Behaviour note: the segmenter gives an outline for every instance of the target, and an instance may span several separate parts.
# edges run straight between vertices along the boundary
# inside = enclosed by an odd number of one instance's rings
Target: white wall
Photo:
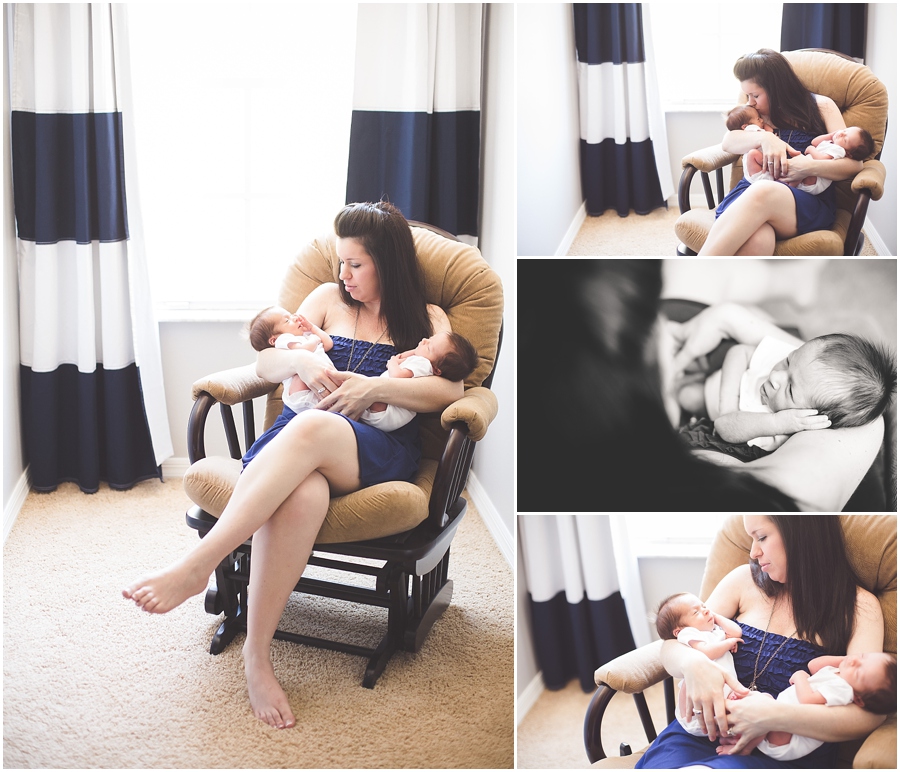
[[[516,35],[517,83],[517,209],[517,254],[521,256],[541,256],[554,255],[582,211],[583,199],[581,192],[579,161],[579,125],[573,10],[571,4],[521,4],[517,5]]]
[[[480,247],[484,257],[500,275],[504,285],[504,341],[492,386],[499,403],[499,411],[486,436],[479,444],[475,454],[473,469],[475,478],[470,484],[470,494],[477,486],[483,490],[507,531],[501,538],[507,539],[506,554],[511,563],[514,508],[513,492],[514,470],[514,378],[516,255],[513,231],[515,222],[515,161],[511,139],[514,135],[514,95],[515,7],[513,3],[490,4],[488,19],[483,116],[483,174]],[[480,512],[488,505],[486,501],[475,499]]]
[[[11,173],[11,153],[9,121],[10,102],[8,77],[4,66],[3,91],[4,116],[3,127],[3,250],[2,309],[3,324],[2,387],[2,423],[3,431],[2,452],[4,513],[11,507],[18,511],[14,500],[21,496],[24,467],[21,440],[19,373],[18,275]],[[3,61],[8,61],[8,19],[5,5],[3,17]]]
[[[879,201],[870,202],[867,219],[892,256],[897,256],[897,176],[898,172],[897,133],[898,129],[897,108],[897,3],[869,3],[867,16],[866,63],[874,73],[887,87],[889,98],[888,132],[881,158],[886,167],[885,193]]]

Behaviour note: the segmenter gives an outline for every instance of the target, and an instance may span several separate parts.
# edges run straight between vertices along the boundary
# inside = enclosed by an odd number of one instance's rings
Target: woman
[[[805,511],[841,511],[855,491],[875,459],[883,438],[884,420],[880,418],[864,426],[823,431],[801,432],[793,435],[775,452],[747,463],[712,450],[694,451],[698,456],[715,463],[739,469],[780,490]],[[668,323],[666,330],[674,336],[676,346],[680,346],[672,361],[673,378],[693,361],[713,351],[722,340],[731,339],[747,343],[758,343],[766,334],[781,338],[786,334],[776,326],[744,307],[732,304],[719,304],[705,309],[683,325]],[[668,399],[674,399],[670,389],[665,389]]]
[[[761,49],[755,53],[743,56],[735,63],[734,72],[751,107],[755,107],[774,132],[728,131],[722,142],[723,151],[742,155],[757,147],[763,154],[763,166],[773,174],[773,180],[750,183],[743,178],[716,209],[716,220],[699,255],[703,256],[750,255],[773,255],[776,240],[831,227],[835,212],[833,185],[817,197],[782,183],[797,182],[808,176],[820,176],[834,181],[850,179],[862,169],[862,162],[847,158],[819,162],[801,154],[816,136],[846,128],[842,115],[832,99],[811,93],[803,86],[785,57],[770,49]]]
[[[255,600],[249,607],[243,656],[251,705],[256,716],[275,728],[290,728],[296,723],[287,698],[274,674],[269,648],[287,600],[303,571],[331,499],[386,480],[409,479],[415,474],[419,456],[417,421],[389,435],[355,420],[375,401],[399,405],[415,412],[438,412],[463,395],[463,384],[442,378],[392,379],[372,377],[384,371],[388,358],[436,332],[451,330],[444,310],[425,302],[422,278],[408,224],[396,207],[383,203],[347,205],[335,218],[336,250],[341,262],[340,284],[326,283],[312,291],[298,311],[335,339],[329,355],[340,373],[319,364],[311,351],[267,349],[258,354],[257,373],[275,384],[295,374],[322,396],[318,409],[294,414],[288,409],[247,453],[246,466],[218,523],[190,553],[161,572],[140,579],[122,592],[146,612],[165,613],[202,590],[221,559],[252,535],[254,555],[250,581]]]
[[[675,641],[663,641],[662,659],[668,673],[685,679],[686,710],[697,716],[709,739],[686,734],[676,720],[660,734],[636,766],[640,768],[767,768],[794,767],[823,769],[834,766],[834,743],[865,737],[885,720],[856,706],[786,705],[753,695],[749,687],[775,696],[788,686],[790,675],[816,657],[826,654],[847,654],[883,651],[884,621],[879,601],[861,586],[847,558],[838,516],[746,515],[744,521],[745,530],[752,538],[749,565],[741,566],[724,577],[707,600],[708,607],[740,624],[744,641],[734,658],[739,684],[702,654]],[[778,729],[826,742],[811,754],[794,762],[778,762],[755,750],[750,756],[739,755],[752,740]],[[718,736],[739,737],[728,755],[718,755],[716,749]],[[726,681],[743,699],[725,701],[722,691]]]

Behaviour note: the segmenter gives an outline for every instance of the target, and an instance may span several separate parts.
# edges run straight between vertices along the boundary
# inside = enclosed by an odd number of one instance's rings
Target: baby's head
[[[843,148],[846,152],[847,156],[855,160],[863,161],[874,153],[874,142],[869,132],[860,127],[852,126],[833,133],[832,142]]]
[[[726,121],[726,127],[730,130],[741,130],[751,123],[764,129],[764,123],[757,109],[748,105],[741,105],[734,108],[727,114]]]
[[[270,306],[259,313],[248,325],[249,339],[253,348],[258,351],[273,347],[276,339],[279,335],[287,333],[301,335],[305,332],[300,323],[300,317],[279,306]]]
[[[897,695],[896,678],[896,657],[891,654],[878,652],[849,655],[844,657],[840,663],[839,669],[840,677],[854,689],[853,702],[870,712],[881,715],[885,715],[896,712]]]
[[[668,597],[661,602],[656,613],[656,627],[660,638],[664,640],[676,638],[682,629],[686,627],[691,627],[704,631],[712,631],[715,625],[715,619],[713,614],[698,597],[689,593],[678,593]]]
[[[414,351],[416,355],[424,357],[430,361],[435,375],[441,376],[451,381],[461,381],[474,371],[477,365],[477,353],[471,343],[462,335],[452,332],[439,332],[429,338],[423,338]]]
[[[760,390],[761,399],[773,412],[793,408],[815,408],[830,418],[832,428],[859,426],[869,423],[883,414],[889,405],[896,388],[896,365],[894,355],[884,347],[851,334],[831,334],[812,339],[775,366]]]

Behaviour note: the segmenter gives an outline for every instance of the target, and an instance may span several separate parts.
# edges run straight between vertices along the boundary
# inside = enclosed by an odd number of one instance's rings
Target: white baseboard
[[[877,255],[882,256],[891,256],[891,252],[867,216],[864,222],[863,231],[875,250]]]
[[[30,478],[29,467],[26,467],[13,490],[11,495],[4,508],[4,522],[3,543],[5,544],[8,536],[30,490]]]
[[[508,564],[512,567],[514,551],[513,544],[513,537],[503,522],[499,513],[485,490],[474,473],[470,473],[467,485],[467,490],[484,523]],[[182,479],[190,465],[189,459],[181,457],[171,457],[162,464],[163,479]]]
[[[512,569],[514,552],[513,535],[505,525],[499,512],[493,504],[485,489],[480,483],[474,472],[470,472],[466,488],[473,503],[477,509],[484,523],[508,564]]]
[[[179,479],[183,478],[187,470],[190,466],[190,462],[188,458],[180,457],[171,457],[161,464],[163,480],[170,479]]]
[[[562,241],[556,251],[555,256],[566,256],[571,246],[587,216],[586,209],[586,203],[583,201]]]
[[[519,726],[524,718],[537,701],[545,689],[540,671],[532,680],[517,699],[516,704],[516,725]]]

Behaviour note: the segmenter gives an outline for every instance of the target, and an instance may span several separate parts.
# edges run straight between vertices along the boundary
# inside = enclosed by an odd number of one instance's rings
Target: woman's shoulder
[[[812,93],[827,128],[832,131],[831,125],[833,121],[838,120],[843,124],[843,118],[840,110],[832,98],[824,95]]]
[[[453,331],[446,313],[441,307],[434,304],[428,303],[427,308],[434,332],[448,332]]]

